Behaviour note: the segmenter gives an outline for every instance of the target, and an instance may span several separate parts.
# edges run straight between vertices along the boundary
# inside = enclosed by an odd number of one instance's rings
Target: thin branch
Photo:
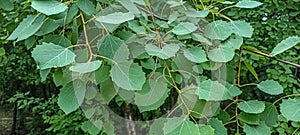
[[[91,47],[89,43],[87,32],[86,27],[86,23],[84,19],[84,17],[82,11],[80,11],[80,15],[82,20],[83,26],[83,30],[85,38],[86,44],[89,50],[90,56],[88,61],[91,61],[93,56],[93,53]]]
[[[135,3],[135,4],[137,7],[138,8],[143,11],[146,12],[146,13],[151,15],[152,16],[153,16],[158,19],[164,21],[168,21],[168,19],[162,17],[153,13],[147,9],[140,5]]]
[[[284,60],[274,57],[271,56],[271,55],[261,52],[254,50],[249,49],[247,48],[243,48],[243,49],[248,51],[262,56],[267,57],[271,59],[273,59],[286,64],[291,65],[295,67],[300,68],[300,65],[295,63],[293,63],[289,61]]]

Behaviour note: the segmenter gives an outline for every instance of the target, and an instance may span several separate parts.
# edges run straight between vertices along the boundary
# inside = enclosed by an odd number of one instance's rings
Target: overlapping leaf
[[[222,41],[228,38],[232,33],[233,32],[231,27],[229,23],[225,21],[219,20],[218,21],[214,21],[210,23],[206,26],[205,25],[204,31],[204,35],[209,38],[212,39],[222,40]]]
[[[71,64],[75,59],[75,55],[73,52],[66,48],[61,47],[61,46],[50,43],[44,43],[41,45],[36,46],[32,52],[32,57],[38,62],[41,69],[46,69],[54,67],[62,67]]]
[[[17,39],[17,41],[20,41],[28,38],[34,34],[40,29],[43,24],[43,21],[45,17],[44,15],[36,16],[34,16],[30,15],[21,22],[18,26],[8,38],[8,40],[13,40]]]
[[[247,113],[252,113],[257,114],[263,112],[265,108],[265,105],[263,101],[251,100],[248,101],[240,102],[238,106],[239,109]]]
[[[202,63],[206,61],[208,61],[206,57],[206,54],[204,50],[200,47],[192,47],[190,48],[189,48],[185,50],[184,51],[184,56],[189,60],[192,62],[198,63]]]
[[[58,99],[58,104],[61,109],[67,114],[68,114],[74,111],[79,108],[79,107],[82,103],[85,95],[86,87],[85,87],[86,85],[80,80],[74,80],[74,81],[67,84],[61,89]]]
[[[175,56],[175,55],[180,48],[178,44],[170,44],[166,45],[161,48],[158,47],[158,46],[151,44],[147,44],[145,47],[146,52],[150,55],[159,57],[159,58],[163,59],[167,59]]]
[[[290,99],[284,99],[280,105],[280,111],[284,117],[288,120],[300,122],[300,99],[298,98],[293,98],[295,99],[288,98]]]
[[[69,69],[74,72],[82,73],[86,73],[91,72],[96,70],[101,66],[102,62],[103,61],[97,60],[95,61],[84,63],[76,63],[72,66]]]
[[[31,7],[40,12],[47,15],[52,15],[60,13],[66,10],[67,8],[67,6],[63,3],[59,2],[55,0],[34,0],[31,5]]]

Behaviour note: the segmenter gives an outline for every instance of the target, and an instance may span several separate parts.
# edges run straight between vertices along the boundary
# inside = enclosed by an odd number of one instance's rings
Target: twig
[[[243,49],[256,54],[266,57],[268,57],[268,58],[276,60],[280,62],[294,66],[298,68],[300,68],[300,65],[295,63],[293,63],[289,61],[284,60],[274,57],[271,56],[271,55],[261,52],[254,50],[253,50],[246,48],[241,48]]]
[[[153,13],[142,6],[138,4],[135,3],[135,4],[137,7],[138,8],[143,11],[146,12],[146,13],[151,15],[152,16],[153,16],[158,19],[164,21],[168,21],[168,19],[161,17],[160,16]]]
[[[93,54],[91,47],[89,43],[88,36],[87,37],[86,23],[84,19],[84,17],[82,11],[80,11],[80,15],[82,20],[83,26],[83,30],[85,38],[86,44],[89,50],[90,56],[88,61],[90,62],[92,60]]]

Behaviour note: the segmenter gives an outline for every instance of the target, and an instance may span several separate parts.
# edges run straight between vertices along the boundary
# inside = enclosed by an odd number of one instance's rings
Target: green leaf
[[[263,3],[257,1],[251,0],[242,0],[238,2],[235,6],[241,8],[254,8],[259,6],[263,4]]]
[[[117,63],[113,65],[111,71],[110,70],[110,75],[113,81],[117,86],[127,90],[141,90],[144,83],[146,79],[145,76],[145,74],[142,69],[138,64],[131,62],[127,61],[129,62],[124,61],[124,62]]]
[[[212,43],[206,38],[199,34],[195,33],[194,32],[191,36],[193,40],[203,43],[207,44],[208,45],[212,45]]]
[[[259,115],[255,114],[245,113],[246,112],[242,112],[238,115],[238,119],[242,121],[243,122],[247,123],[248,124],[255,125],[259,125],[260,119],[259,120]]]
[[[196,63],[202,63],[208,61],[206,57],[206,54],[204,50],[200,47],[192,47],[190,48],[189,48],[185,50],[184,51],[184,56],[189,60]]]
[[[27,49],[31,49],[35,44],[36,43],[36,39],[35,36],[32,36],[28,38],[25,40],[25,45]]]
[[[63,36],[59,35],[46,35],[48,36],[44,36],[44,37],[41,41],[40,39],[40,43],[44,42],[51,43],[62,46],[63,47],[68,47],[72,45],[70,40],[67,38]]]
[[[13,2],[12,2],[9,0],[1,0],[0,3],[0,9],[7,10],[5,11],[10,11],[14,9],[14,7]]]
[[[48,69],[40,70],[41,82],[45,81],[47,77],[51,70],[51,68]]]
[[[34,0],[31,5],[31,7],[40,12],[49,16],[50,15],[58,14],[59,13],[64,12],[67,8],[67,6],[63,3],[59,2],[55,0],[46,0],[48,1],[42,0]]]
[[[265,108],[265,106],[264,102],[255,100],[250,100],[248,101],[240,102],[238,106],[239,109],[247,113],[252,113],[257,114],[263,112]]]
[[[227,129],[226,129],[221,121],[215,118],[213,118],[209,120],[208,125],[210,125],[214,130],[214,135],[227,135]]]
[[[103,122],[100,120],[96,120],[95,122],[87,121],[86,121],[81,125],[81,129],[85,132],[87,132],[91,135],[98,135],[100,132],[103,125]]]
[[[275,106],[276,105],[274,105],[271,103],[266,102],[265,105],[266,105],[265,109],[260,115],[260,119],[261,121],[265,121],[265,123],[270,127],[274,127],[272,126],[276,125],[276,123],[278,119],[278,115],[279,115],[277,110]]]
[[[146,52],[150,55],[159,57],[159,58],[163,59],[167,59],[175,56],[175,55],[180,48],[178,44],[168,44],[164,46],[160,49],[158,46],[151,44],[147,44],[145,47]]]
[[[58,99],[58,104],[61,109],[67,114],[68,114],[78,109],[82,103],[85,95],[86,89],[85,84],[80,80],[74,80],[74,81],[69,83],[64,86],[63,87],[60,92]]]
[[[110,80],[107,80],[100,85],[100,93],[101,97],[105,100],[104,101],[105,104],[109,104],[112,99],[117,95],[118,91],[119,90],[115,88],[113,84],[112,80],[108,79]]]
[[[0,49],[0,57],[5,55],[5,50],[2,46]]]
[[[140,11],[139,10],[134,3],[130,0],[118,0],[119,3],[130,12],[134,13],[135,14],[140,14]]]
[[[197,30],[197,27],[192,23],[186,22],[182,22],[175,26],[172,32],[177,35],[184,35],[189,34]]]
[[[284,99],[280,105],[280,111],[284,117],[288,120],[299,122],[300,122],[300,99],[298,98],[293,98],[295,99],[288,98],[290,99]]]
[[[201,126],[200,125],[199,130],[200,135],[214,135],[215,128],[214,130],[211,126],[207,125],[203,125],[205,126]]]
[[[35,33],[35,35],[40,36],[45,35],[51,32],[52,32],[58,28],[60,26],[52,19],[47,19],[43,24],[39,30]]]
[[[155,119],[153,123],[150,125],[149,134],[150,135],[163,135],[163,131],[164,123],[165,123],[167,119],[163,118],[157,118],[159,119]]]
[[[93,14],[96,10],[95,4],[93,4],[93,2],[89,0],[78,0],[77,3],[78,7],[86,14],[89,15]]]
[[[258,76],[255,70],[252,66],[252,64],[251,66],[248,62],[244,61],[243,61],[247,68],[252,74],[256,79],[256,80],[260,80],[258,78]]]
[[[99,21],[98,22],[110,24],[119,24],[123,23],[127,21],[133,20],[134,18],[134,14],[130,12],[126,13],[118,12],[114,12],[116,13],[112,13],[104,16],[101,16],[95,20]]]
[[[197,92],[197,94],[199,97],[199,99],[203,99],[209,101],[217,101],[231,99],[232,97],[229,91],[225,86],[218,82],[216,81],[206,80],[200,83],[200,87]]]
[[[254,29],[251,27],[253,26],[249,25],[251,24],[244,21],[234,21],[230,22],[231,24],[232,29],[233,33],[236,33],[234,34],[244,37],[252,38],[251,37],[253,34]]]
[[[267,81],[263,81],[256,86],[262,91],[268,94],[273,95],[278,95],[282,93],[283,93],[283,88],[277,81],[271,80],[265,80]]]
[[[243,131],[248,135],[271,135],[270,127],[269,127],[263,122],[259,122],[261,123],[257,126],[253,126],[245,124],[243,127]]]
[[[168,92],[169,90],[167,86],[167,82],[164,77],[161,73],[155,72],[157,73],[153,73],[146,82],[143,87],[142,90],[135,93],[135,103],[138,107],[141,113],[142,112],[148,111],[152,110],[155,110],[163,104],[165,100],[168,96]]]
[[[186,16],[194,18],[197,17],[203,18],[207,17],[207,15],[211,12],[209,10],[205,10],[197,11],[194,9],[190,9],[186,10],[179,10],[179,12],[181,12],[185,14]]]
[[[41,70],[54,67],[62,67],[71,64],[75,59],[75,55],[73,52],[66,48],[50,43],[44,43],[41,45],[36,46],[32,52],[32,56],[39,64]]]
[[[53,81],[56,87],[57,87],[63,84],[63,73],[61,69],[56,69],[52,77],[53,79]]]
[[[183,118],[175,117],[173,118],[168,119],[164,126],[163,131],[164,129],[164,135],[200,135],[199,129],[197,125],[192,122],[188,120],[184,120]]]
[[[97,84],[99,84],[107,80],[109,77],[110,66],[105,65],[101,67],[95,71],[95,79]]]
[[[273,50],[270,54],[272,56],[278,55],[279,54],[287,50],[300,43],[300,37],[296,36],[291,36],[293,37],[288,37],[288,38],[280,42]]]
[[[17,39],[17,42],[28,38],[34,34],[39,30],[43,23],[43,21],[45,17],[44,15],[37,16],[33,16],[31,15],[24,19],[18,26],[8,38],[7,40],[13,40]]]
[[[218,21],[214,21],[210,23],[206,26],[205,25],[204,31],[204,35],[209,38],[212,39],[222,40],[222,41],[228,38],[232,33],[233,32],[231,27],[230,24],[225,21],[219,20]]]
[[[109,58],[114,59],[115,55],[118,51],[119,49],[120,51],[120,46],[124,45],[124,41],[117,37],[111,35],[107,35],[108,36],[104,37],[104,39],[99,41],[98,43],[99,47],[99,52],[101,56],[104,56]]]
[[[235,52],[234,54],[235,49],[237,49],[242,45],[243,41],[243,39],[241,37],[237,36],[231,36],[229,39],[222,43],[221,44],[221,45],[208,51],[208,55],[209,59],[215,62],[227,62],[232,60],[234,56]]]
[[[101,66],[102,62],[103,61],[97,60],[95,61],[84,63],[76,63],[68,69],[72,70],[70,71],[81,73],[85,73],[92,72],[96,70]]]

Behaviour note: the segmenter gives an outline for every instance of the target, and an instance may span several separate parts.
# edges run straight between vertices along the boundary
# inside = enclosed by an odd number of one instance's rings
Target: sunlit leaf
[[[288,98],[290,99],[284,99],[280,105],[280,111],[284,117],[288,120],[300,122],[300,99],[298,98],[293,98],[295,99]]]
[[[259,6],[263,4],[263,3],[257,1],[251,0],[243,0],[239,1],[236,5],[236,7],[243,8],[254,8]]]
[[[257,114],[263,112],[265,108],[265,105],[263,101],[251,100],[247,101],[244,101],[239,103],[238,108],[243,111],[247,113],[252,113]]]
[[[52,15],[60,13],[66,10],[67,8],[67,6],[63,3],[59,2],[55,0],[34,0],[31,5],[31,7],[40,12],[47,15]]]
[[[271,80],[265,80],[267,81],[263,81],[256,86],[262,91],[271,95],[277,95],[283,93],[283,88],[277,81]]]
[[[75,55],[73,52],[66,48],[50,43],[44,43],[41,45],[36,46],[32,52],[32,57],[38,62],[41,69],[45,69],[55,67],[62,67],[71,64],[75,59]]]
[[[270,54],[270,55],[274,56],[279,54],[287,50],[300,43],[300,37],[294,36],[290,37],[288,37],[288,38],[280,42],[273,50]]]

